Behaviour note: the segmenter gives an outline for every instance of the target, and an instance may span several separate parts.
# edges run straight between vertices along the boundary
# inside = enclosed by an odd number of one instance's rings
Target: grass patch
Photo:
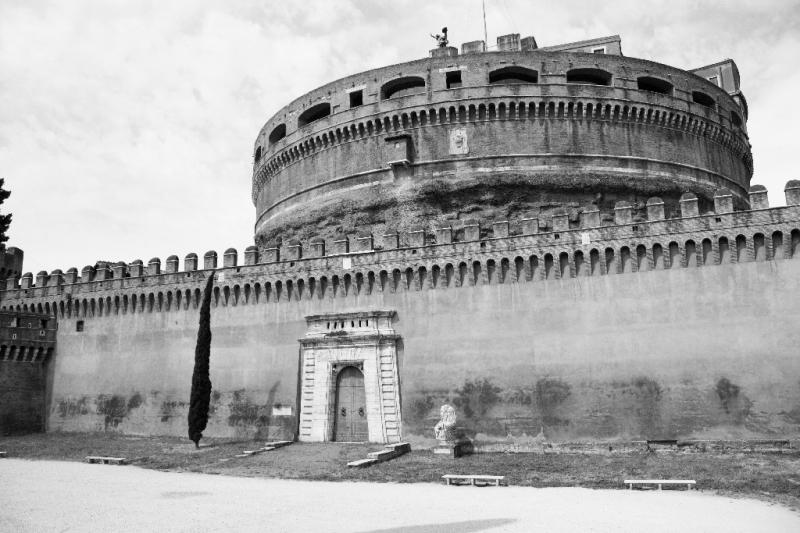
[[[482,453],[455,459],[435,455],[426,450],[416,450],[393,460],[362,469],[347,468],[346,462],[366,457],[367,452],[381,449],[379,444],[295,443],[290,446],[248,457],[236,458],[243,450],[259,448],[264,442],[204,438],[198,451],[188,439],[172,437],[140,437],[101,433],[50,433],[0,438],[0,448],[13,458],[83,461],[86,455],[125,457],[134,465],[151,469],[240,476],[337,481],[395,482],[399,483],[426,482],[440,483],[442,474],[482,474],[505,475],[508,485],[542,487],[624,488],[622,480],[628,478],[662,478],[695,479],[699,489],[776,501],[800,509],[800,452],[793,449],[777,453],[672,452],[654,453],[641,452],[575,453]]]

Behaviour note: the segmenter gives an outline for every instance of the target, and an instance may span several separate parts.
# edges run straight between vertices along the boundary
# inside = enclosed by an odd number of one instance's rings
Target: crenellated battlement
[[[787,207],[768,208],[766,188],[758,185],[751,187],[750,200],[755,209],[735,212],[730,191],[720,189],[714,198],[714,212],[699,214],[697,197],[689,192],[680,198],[681,217],[666,218],[661,200],[653,197],[646,204],[647,220],[634,220],[632,204],[618,201],[611,224],[603,224],[600,211],[594,205],[584,208],[574,228],[566,212],[557,212],[546,220],[530,217],[512,224],[505,220],[487,223],[471,220],[429,228],[419,227],[408,233],[387,232],[376,239],[369,231],[327,242],[313,237],[307,244],[293,239],[283,245],[261,250],[252,245],[245,250],[242,265],[235,248],[226,249],[221,266],[216,251],[205,252],[201,269],[196,254],[187,254],[181,271],[177,255],[168,257],[163,271],[159,258],[109,266],[105,263],[67,271],[39,272],[35,279],[31,273],[7,281],[6,289],[0,292],[0,309],[56,313],[63,316],[95,316],[130,308],[130,313],[173,310],[198,305],[202,281],[213,271],[219,277],[215,292],[215,305],[236,305],[241,301],[293,301],[310,298],[341,297],[364,292],[415,290],[515,282],[530,282],[770,260],[800,259],[800,181],[792,180],[785,187]]]

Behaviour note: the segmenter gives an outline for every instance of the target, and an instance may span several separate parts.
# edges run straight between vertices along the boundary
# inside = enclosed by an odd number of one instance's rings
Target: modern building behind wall
[[[206,435],[291,439],[431,443],[440,405],[450,402],[478,449],[524,448],[540,433],[550,441],[614,441],[630,439],[794,437],[800,429],[800,181],[786,183],[786,207],[769,208],[765,188],[751,184],[753,164],[746,128],[748,109],[732,59],[688,71],[623,55],[619,36],[541,48],[532,37],[499,37],[496,52],[480,41],[432,50],[430,57],[347,76],[302,95],[270,118],[256,137],[251,197],[256,209],[255,243],[240,256],[236,250],[160,260],[107,263],[18,277],[22,262],[8,275],[0,306],[5,311],[36,313],[58,322],[54,353],[41,359],[0,348],[1,368],[46,364],[46,426],[49,431],[110,431],[137,434],[184,435],[201,288],[208,276],[216,275],[212,305],[211,418]]]

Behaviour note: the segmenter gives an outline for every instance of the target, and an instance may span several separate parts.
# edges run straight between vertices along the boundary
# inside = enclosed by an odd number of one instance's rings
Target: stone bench
[[[442,476],[448,486],[452,484],[459,485],[464,484],[463,482],[469,481],[469,484],[474,486],[483,485],[488,485],[492,484],[495,486],[500,486],[501,482],[503,482],[505,476],[487,475],[460,475],[448,474]]]
[[[648,480],[624,480],[624,483],[629,486],[629,490],[633,490],[633,485],[658,485],[658,489],[661,490],[663,485],[686,485],[687,489],[691,489],[693,485],[697,484],[695,480]]]
[[[94,456],[86,456],[85,460],[87,463],[106,464],[123,465],[127,463],[125,458],[114,457]]]

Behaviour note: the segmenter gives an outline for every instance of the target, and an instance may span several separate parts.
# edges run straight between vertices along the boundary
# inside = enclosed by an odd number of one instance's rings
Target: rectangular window
[[[84,331],[84,321],[80,320],[76,322],[76,330],[77,332],[81,332]]]
[[[47,328],[48,320],[44,319],[40,319],[40,329],[45,329]]]
[[[602,47],[593,48],[592,51],[593,54],[605,54],[606,52],[606,47],[604,46]]]
[[[444,73],[446,74],[446,81],[447,89],[451,89],[461,87],[462,85],[461,70],[455,70]]]
[[[363,105],[363,93],[362,89],[357,91],[353,91],[349,93],[350,104],[350,108],[358,107]]]

